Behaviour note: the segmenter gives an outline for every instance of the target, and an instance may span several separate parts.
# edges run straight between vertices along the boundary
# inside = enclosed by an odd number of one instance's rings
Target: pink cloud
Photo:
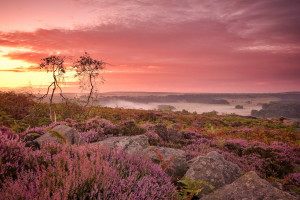
[[[178,0],[148,1],[129,0],[125,1],[91,1],[77,0],[75,4],[87,8],[94,7],[95,12],[102,10],[104,15],[95,15],[99,22],[95,22],[93,26],[69,29],[41,27],[34,31],[28,31],[0,32],[0,47],[28,48],[33,52],[13,52],[3,55],[12,59],[19,59],[36,64],[42,57],[59,52],[63,55],[70,56],[78,56],[87,50],[93,56],[109,63],[106,69],[112,73],[105,73],[114,88],[123,87],[121,82],[134,90],[138,85],[143,89],[152,88],[156,91],[163,87],[167,90],[218,91],[243,91],[244,87],[250,90],[265,91],[294,90],[300,86],[300,70],[299,66],[300,48],[300,31],[299,16],[300,3],[296,0],[287,1],[281,0],[248,1],[236,0],[215,2],[211,1],[182,1]]]

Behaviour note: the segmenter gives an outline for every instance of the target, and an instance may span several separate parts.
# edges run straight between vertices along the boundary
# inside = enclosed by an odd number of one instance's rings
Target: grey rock
[[[158,163],[160,162],[156,153],[152,150],[153,148],[157,150],[162,154],[164,162],[165,161],[166,161],[173,157],[174,157],[174,159],[172,163],[170,165],[174,170],[169,171],[171,170],[166,171],[171,175],[175,175],[177,177],[181,177],[185,174],[188,169],[188,164],[186,158],[185,152],[181,150],[177,149],[169,148],[165,147],[151,146],[144,150],[144,155],[152,159],[153,162]]]
[[[50,131],[48,132],[36,139],[34,141],[39,143],[41,145],[47,142],[66,143],[79,145],[84,143],[84,142],[81,138],[77,130],[74,129],[65,125],[59,125],[55,127],[52,130],[59,133],[62,137],[58,136],[52,132]]]
[[[205,181],[216,189],[231,183],[238,178],[241,174],[241,169],[235,164],[228,161],[224,159],[222,155],[215,151],[209,153],[204,156],[199,156],[190,161],[190,167],[184,176],[183,179],[187,177],[191,178],[191,179],[196,181],[200,180]],[[204,186],[203,190],[197,195],[200,197],[204,194],[207,194],[213,191],[207,186]]]
[[[217,190],[213,193],[204,196],[201,200],[229,200],[227,199],[234,200],[293,200],[297,198],[274,187],[268,182],[265,180],[260,178],[254,171],[249,172],[232,183],[225,186]]]
[[[130,154],[140,154],[143,150],[149,146],[149,144],[148,137],[145,135],[139,135],[135,136],[129,136],[115,137],[111,137],[99,142],[95,143],[96,144],[108,147],[112,149],[121,149],[125,151]]]
[[[68,126],[64,125],[57,125],[59,126],[55,126],[52,130],[62,133],[67,139],[67,141],[71,144],[75,144],[79,145],[84,143],[84,142],[81,138],[81,137],[78,132],[78,131]]]
[[[34,142],[38,142],[40,145],[44,145],[44,144],[49,142],[52,143],[61,143],[61,144],[65,142],[61,139],[57,137],[53,136],[53,134],[49,132],[48,132],[44,134],[38,138],[34,140]]]

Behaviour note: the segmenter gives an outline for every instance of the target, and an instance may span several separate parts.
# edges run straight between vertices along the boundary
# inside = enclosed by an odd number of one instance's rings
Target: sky
[[[107,64],[102,73],[105,80],[104,84],[97,83],[99,92],[118,91],[179,92],[242,93],[300,91],[300,0],[294,0],[128,0],[0,0],[0,89],[32,88],[39,91],[44,89],[51,81],[51,74],[35,70],[42,58],[52,55],[66,56],[70,64],[86,51],[94,58],[103,61]],[[78,81],[74,76],[74,72],[68,71],[65,77],[64,92],[80,92]]]

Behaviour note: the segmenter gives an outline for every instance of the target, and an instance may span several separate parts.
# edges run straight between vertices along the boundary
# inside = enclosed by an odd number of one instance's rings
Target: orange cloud
[[[40,69],[36,66],[31,66],[29,67],[14,67],[16,68],[1,70],[0,68],[0,71],[5,72],[30,72],[34,71],[33,72],[38,70]]]

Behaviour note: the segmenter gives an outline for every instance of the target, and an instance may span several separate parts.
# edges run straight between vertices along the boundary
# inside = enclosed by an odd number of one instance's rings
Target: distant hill
[[[244,94],[238,93],[174,93],[146,92],[115,92],[111,93],[101,93],[99,96],[99,102],[102,103],[109,102],[107,101],[121,100],[139,103],[145,103],[156,102],[160,103],[175,102],[201,103],[214,104],[229,104],[229,99],[248,99],[265,98],[276,99],[279,101],[293,101],[300,102],[300,92],[276,93],[242,93]],[[85,98],[84,96],[81,97]]]
[[[268,118],[277,117],[296,118],[300,118],[300,102],[286,101],[282,101],[278,102],[271,102],[268,104],[264,104],[262,105],[262,109],[258,111],[256,110],[252,110],[251,115],[255,117],[263,117]]]
[[[220,104],[227,105],[231,102],[235,100],[242,99],[246,100],[250,103],[257,103],[259,102],[263,103],[267,103],[271,101],[285,101],[300,102],[300,92],[273,93],[178,93],[156,92],[108,92],[104,93],[98,93],[98,104],[105,104],[108,102],[116,101],[118,100],[127,101],[135,103],[159,103],[178,102],[195,103],[216,104]],[[64,96],[71,99],[78,97],[83,100],[86,100],[88,94],[72,93],[65,93]],[[61,99],[57,93],[54,97],[54,102],[59,102]],[[261,102],[259,99],[265,99],[266,101]],[[45,100],[46,101],[50,100],[47,97]]]

